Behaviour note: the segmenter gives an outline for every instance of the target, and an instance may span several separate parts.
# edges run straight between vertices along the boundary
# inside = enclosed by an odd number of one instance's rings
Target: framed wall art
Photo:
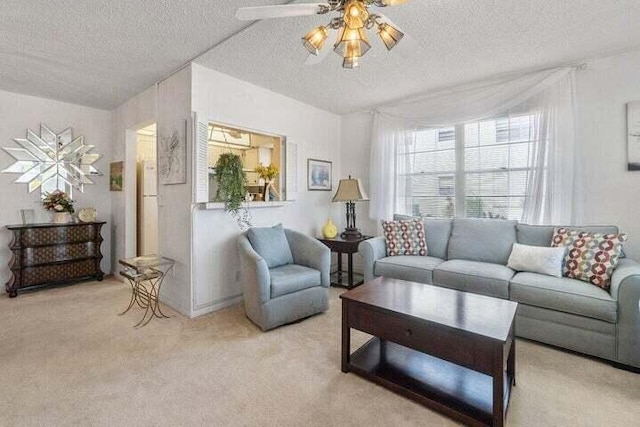
[[[333,162],[315,159],[308,159],[308,190],[313,191],[332,191],[332,163]]]
[[[158,164],[159,182],[164,185],[181,184],[187,183],[187,178],[186,174],[187,170],[186,164],[187,158],[186,142],[187,124],[186,120],[176,122],[175,126],[170,126],[159,128],[158,143]]]
[[[628,171],[640,171],[640,101],[630,103],[627,105],[628,115],[628,120],[627,124],[628,130]]]
[[[124,165],[123,161],[116,162],[110,163],[110,175],[109,179],[110,191],[123,191]]]

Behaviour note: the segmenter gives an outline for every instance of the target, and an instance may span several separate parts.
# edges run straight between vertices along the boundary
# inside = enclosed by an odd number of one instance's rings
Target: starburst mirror
[[[93,165],[102,156],[91,152],[95,147],[91,145],[85,145],[83,136],[74,137],[71,128],[67,128],[61,134],[56,134],[45,125],[41,123],[39,136],[28,128],[26,139],[18,138],[13,139],[19,147],[2,147],[15,161],[11,166],[1,171],[3,173],[20,174],[14,183],[27,184],[29,194],[40,189],[42,194],[56,190],[65,191],[71,196],[74,189],[84,192],[85,185],[95,184],[90,177],[103,175]]]

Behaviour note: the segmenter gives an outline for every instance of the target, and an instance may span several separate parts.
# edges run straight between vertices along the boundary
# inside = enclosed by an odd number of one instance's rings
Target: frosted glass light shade
[[[344,21],[347,27],[352,29],[356,29],[365,27],[369,14],[368,10],[364,3],[360,0],[351,0],[346,4],[344,11]]]
[[[389,51],[393,49],[397,44],[404,36],[404,33],[387,23],[384,23],[379,26],[379,31],[378,33],[381,39]]]
[[[356,29],[352,29],[347,27],[343,27],[339,35],[338,40],[334,47],[334,51],[344,58],[358,58],[366,54],[370,50],[371,46],[369,42],[364,28]]]
[[[348,57],[343,59],[343,68],[348,69],[354,69],[359,67],[359,58],[357,57]]]
[[[312,30],[305,35],[302,39],[304,47],[312,54],[317,56],[321,49],[322,50],[329,34],[327,28],[323,26],[321,26]]]

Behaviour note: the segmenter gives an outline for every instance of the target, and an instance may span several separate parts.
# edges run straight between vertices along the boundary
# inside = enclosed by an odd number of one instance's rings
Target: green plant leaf
[[[218,159],[214,167],[218,188],[215,199],[225,203],[225,210],[231,214],[238,222],[241,228],[244,228],[251,223],[246,212],[242,215],[238,212],[241,210],[245,195],[247,178],[243,168],[242,158],[238,155],[231,153],[223,153]]]

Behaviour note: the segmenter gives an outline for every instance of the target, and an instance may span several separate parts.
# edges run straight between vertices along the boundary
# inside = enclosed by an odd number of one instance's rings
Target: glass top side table
[[[128,307],[119,315],[124,315],[136,304],[145,310],[144,314],[139,323],[134,326],[137,328],[147,325],[153,317],[164,318],[170,318],[161,311],[159,299],[160,290],[165,277],[174,267],[175,261],[169,258],[153,255],[145,256],[118,260],[120,265],[124,266],[124,270],[120,271],[120,275],[126,278],[131,286],[132,294]]]

